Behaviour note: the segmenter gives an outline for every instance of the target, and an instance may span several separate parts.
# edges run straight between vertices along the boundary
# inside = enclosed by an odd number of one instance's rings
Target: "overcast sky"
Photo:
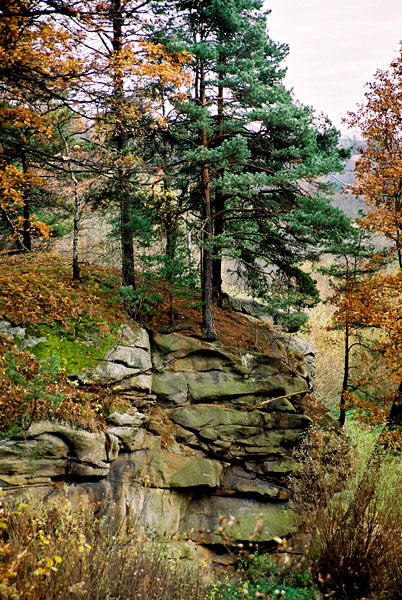
[[[289,44],[290,52],[287,61],[288,71],[285,83],[288,88],[293,88],[295,97],[305,104],[311,105],[328,115],[336,126],[346,132],[346,127],[340,123],[347,111],[355,109],[357,103],[363,100],[364,84],[372,79],[377,68],[386,68],[397,53],[402,34],[402,0],[265,0],[265,7],[273,10],[268,17],[268,32],[271,38]]]

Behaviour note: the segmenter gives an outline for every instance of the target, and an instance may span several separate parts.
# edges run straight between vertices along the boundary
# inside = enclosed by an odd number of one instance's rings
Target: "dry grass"
[[[44,322],[58,321],[64,325],[72,318],[78,318],[83,314],[102,319],[107,323],[111,321],[124,321],[123,304],[116,301],[119,285],[119,277],[115,270],[109,268],[89,265],[83,266],[81,282],[73,282],[70,264],[65,260],[50,254],[28,253],[30,254],[0,255],[0,318],[5,318],[16,324],[34,324]]]
[[[175,322],[173,326],[170,319],[170,306],[167,285],[155,280],[154,287],[160,298],[153,304],[151,314],[147,324],[153,331],[166,332],[173,330],[181,332],[186,335],[202,336],[202,320],[201,299],[199,294],[192,294],[185,297],[175,296],[174,301]],[[268,327],[262,324],[252,322],[246,317],[230,309],[214,307],[214,314],[218,343],[227,346],[242,348],[263,352],[272,349],[273,340]]]
[[[130,600],[134,599],[171,600],[205,600],[207,593],[208,583],[197,568],[168,557],[162,545],[146,538],[143,534],[132,530],[129,534],[115,534],[109,530],[104,520],[95,518],[93,511],[86,513],[73,512],[68,504],[42,504],[33,500],[13,506],[0,505],[0,598],[10,600]]]
[[[335,309],[328,300],[331,295],[331,290],[327,276],[317,273],[315,275],[322,300],[318,305],[307,311],[309,320],[298,336],[312,343],[316,349],[315,365],[316,373],[314,390],[318,401],[330,409],[334,416],[338,416],[344,368],[344,333],[342,329],[334,329],[332,319]],[[349,408],[353,408],[354,415],[368,422],[384,423],[388,414],[395,392],[399,383],[392,380],[386,366],[384,357],[361,346],[354,346],[350,353],[350,375],[349,380],[350,388],[355,394],[355,403],[350,403]],[[368,347],[377,345],[376,331],[367,328],[359,332],[362,342]],[[361,340],[352,335],[350,344]]]
[[[335,331],[330,329],[334,308],[326,300],[330,295],[330,288],[327,277],[319,274],[315,274],[322,301],[315,307],[306,311],[309,317],[306,327],[297,335],[314,345],[316,349],[315,364],[316,368],[314,390],[318,400],[336,414],[340,398],[343,374],[343,331]]]
[[[74,283],[71,279],[71,267],[65,259],[49,254],[33,254],[0,255],[0,318],[5,318],[15,324],[33,324],[56,321],[66,326],[71,318],[79,319],[83,315],[101,319],[105,324],[126,321],[128,316],[124,313],[123,302],[118,301],[120,286],[120,272],[116,269],[94,265],[83,265],[82,270],[82,280]],[[138,276],[139,287],[145,288],[143,305],[147,304],[148,308],[139,312],[139,320],[153,330],[162,332],[173,330],[181,331],[185,334],[201,336],[201,324],[202,320],[200,295],[190,290],[183,290],[183,294],[177,293],[173,300],[176,319],[173,327],[170,318],[170,298],[167,285],[151,275],[145,282]],[[253,323],[248,319],[231,310],[215,308],[215,321],[219,344],[257,350],[262,352],[271,349],[272,339],[266,326]]]

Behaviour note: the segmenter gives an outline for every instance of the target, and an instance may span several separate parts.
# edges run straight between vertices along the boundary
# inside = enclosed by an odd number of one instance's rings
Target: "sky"
[[[288,43],[290,50],[286,63],[288,70],[285,82],[286,87],[293,88],[295,97],[304,104],[310,105],[329,116],[332,122],[345,134],[351,133],[341,121],[349,110],[355,110],[358,103],[364,100],[365,84],[372,79],[377,68],[386,68],[398,52],[399,42],[402,38],[402,0],[265,0],[264,7],[273,10],[268,17],[268,33],[273,40]]]

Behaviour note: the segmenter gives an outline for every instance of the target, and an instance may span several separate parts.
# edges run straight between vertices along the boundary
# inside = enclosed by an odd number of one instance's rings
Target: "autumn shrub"
[[[377,599],[397,600],[402,584],[402,573],[399,559],[402,552],[402,516],[400,498],[401,462],[392,452],[380,450],[375,444],[376,432],[364,432],[361,428],[351,428],[349,436],[313,430],[310,439],[301,450],[303,460],[301,470],[292,482],[293,493],[306,517],[305,529],[309,540],[309,544],[306,561],[323,593],[340,600]]]
[[[31,499],[24,503],[2,504],[0,508],[0,598],[10,600],[72,600],[78,598],[85,600],[130,600],[134,599],[173,600],[206,600],[208,582],[202,578],[200,571],[168,556],[163,545],[150,540],[142,532],[134,531],[125,534],[111,531],[105,519],[95,517],[94,511],[74,512],[67,502],[43,504]]]

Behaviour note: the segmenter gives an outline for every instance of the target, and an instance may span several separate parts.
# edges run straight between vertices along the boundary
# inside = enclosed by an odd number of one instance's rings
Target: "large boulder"
[[[215,400],[222,402],[239,403],[243,397],[245,404],[253,404],[264,398],[274,398],[278,396],[303,394],[307,392],[308,388],[305,378],[294,372],[286,372],[280,347],[272,338],[272,349],[265,354],[238,349],[230,350],[220,347],[216,344],[201,341],[195,338],[190,338],[177,334],[158,334],[153,336],[152,342],[154,350],[152,356],[154,371],[151,390],[162,400],[171,405],[179,405],[196,402],[209,402]]]
[[[233,409],[217,405],[208,405],[204,404],[179,407],[167,411],[169,418],[181,427],[195,433],[200,441],[200,447],[223,455],[228,458],[243,458],[249,456],[282,455],[286,455],[286,448],[294,444],[300,437],[305,429],[310,425],[311,421],[307,416],[290,413],[264,413],[256,410],[248,412]]]
[[[239,465],[233,465],[226,469],[220,483],[220,493],[224,493],[230,495],[240,494],[255,495],[261,496],[271,501],[283,501],[288,500],[290,495],[288,490],[284,487],[273,483],[257,476],[254,472],[247,470]]]
[[[218,486],[223,467],[221,463],[204,457],[201,452],[187,449],[184,453],[178,445],[168,448],[163,448],[160,437],[141,430],[138,434],[131,448],[133,455],[133,464],[132,481],[148,486],[159,488],[191,488],[204,486],[214,488]]]
[[[62,477],[67,469],[68,453],[69,449],[68,444],[59,437],[51,433],[44,433],[37,438],[16,440],[5,439],[0,441],[0,486],[5,487],[12,486],[31,485],[50,482],[50,478]]]
[[[0,441],[0,479],[8,485],[22,485],[43,482],[49,482],[55,478],[101,478],[107,476],[110,468],[110,462],[116,458],[118,453],[118,439],[113,436],[107,436],[103,433],[95,433],[75,429],[70,426],[48,421],[42,421],[33,424],[26,430],[18,434],[12,439]]]

